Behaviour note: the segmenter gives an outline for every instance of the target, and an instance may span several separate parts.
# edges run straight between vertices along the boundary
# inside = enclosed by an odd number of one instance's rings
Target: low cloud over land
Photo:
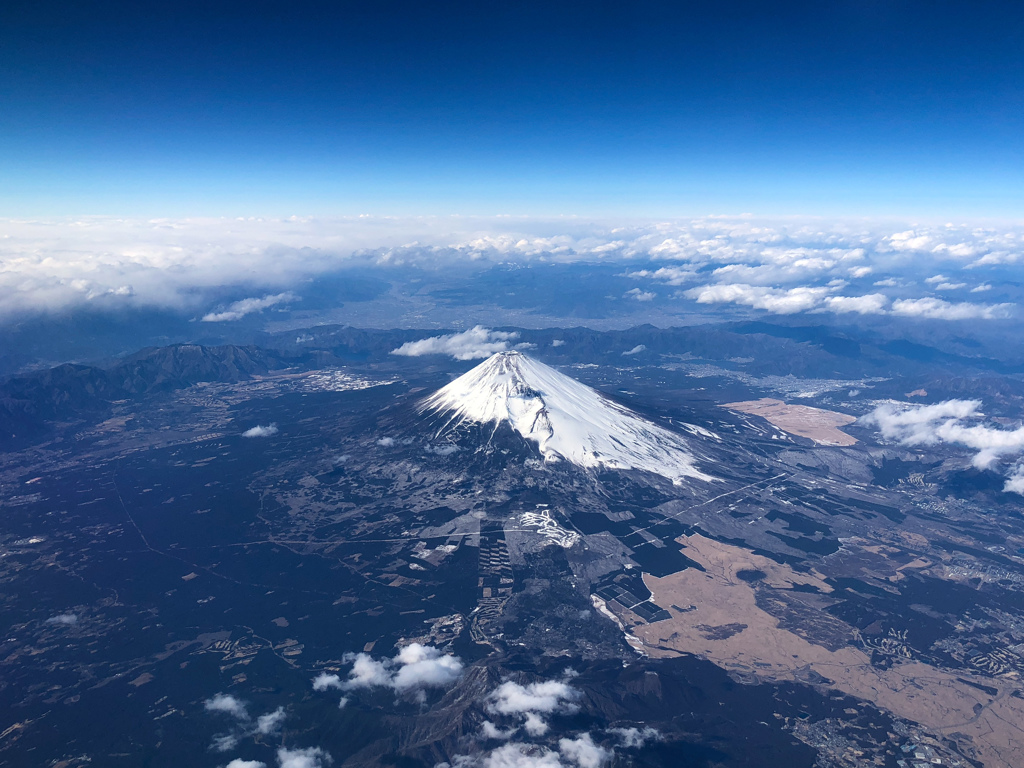
[[[980,400],[950,400],[930,405],[883,404],[860,420],[864,424],[877,427],[884,438],[908,446],[928,446],[942,444],[958,445],[976,451],[971,463],[979,469],[988,469],[999,461],[1020,456],[1024,451],[1024,426],[1013,429],[1001,429],[985,422]],[[1005,487],[1006,491],[1024,493],[1024,469],[1019,465],[1013,469]]]
[[[249,298],[231,303],[226,309],[216,312],[208,313],[202,317],[202,322],[224,322],[237,320],[246,316],[283,303],[294,301],[298,298],[289,292],[272,295],[267,295],[260,298]]]
[[[400,693],[427,688],[443,688],[454,684],[463,673],[463,662],[452,654],[445,654],[434,647],[413,643],[402,648],[393,658],[378,660],[366,653],[350,655],[345,659],[353,664],[346,679],[336,675],[324,673],[313,680],[314,690],[327,690],[331,688],[339,688],[346,691],[384,687]]]

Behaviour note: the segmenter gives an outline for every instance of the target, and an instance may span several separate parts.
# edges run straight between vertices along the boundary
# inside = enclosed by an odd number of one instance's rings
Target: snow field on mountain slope
[[[493,356],[426,399],[422,408],[449,416],[444,428],[454,427],[466,421],[480,423],[507,422],[522,436],[536,443],[546,461],[564,460],[586,468],[633,469],[653,472],[679,483],[683,478],[714,479],[697,469],[686,442],[681,436],[646,420],[591,388],[519,352],[502,352]]]

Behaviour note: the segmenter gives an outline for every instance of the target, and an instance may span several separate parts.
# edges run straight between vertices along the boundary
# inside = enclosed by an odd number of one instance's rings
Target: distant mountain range
[[[877,397],[899,397],[910,391],[925,390],[928,398],[983,397],[997,404],[1024,392],[1019,376],[1024,366],[1013,357],[1013,347],[1005,358],[991,345],[980,347],[960,338],[935,338],[933,347],[851,329],[749,322],[661,329],[648,324],[624,330],[600,331],[587,328],[500,329],[517,334],[515,342],[551,364],[589,364],[638,367],[680,364],[703,364],[749,378],[788,376],[824,379],[887,379],[872,386]],[[153,347],[104,363],[86,365],[73,363],[12,376],[0,382],[0,440],[21,441],[41,438],[62,422],[72,422],[102,413],[115,401],[211,381],[235,382],[270,371],[294,367],[304,370],[345,365],[369,365],[394,372],[448,369],[449,359],[435,355],[399,358],[390,353],[407,342],[453,332],[444,330],[373,330],[326,324],[307,329],[255,334],[257,344],[206,346],[192,343]]]
[[[226,346],[208,347],[190,344],[183,344],[166,347],[145,349],[121,360],[110,368],[67,364],[47,370],[10,378],[0,386],[0,436],[16,441],[39,436],[50,428],[54,422],[65,422],[99,414],[108,408],[112,402],[150,393],[182,389],[205,381],[238,382],[257,375],[294,366],[298,362],[279,353],[255,347]]]

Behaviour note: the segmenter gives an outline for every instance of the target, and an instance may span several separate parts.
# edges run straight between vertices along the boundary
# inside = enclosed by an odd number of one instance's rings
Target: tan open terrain
[[[706,572],[693,568],[660,578],[643,575],[657,605],[671,607],[672,618],[649,624],[631,612],[618,609],[628,631],[640,639],[647,654],[659,658],[692,653],[728,669],[770,681],[797,680],[824,685],[867,700],[899,717],[913,721],[933,732],[963,741],[966,736],[987,768],[1020,768],[1024,763],[1024,700],[1011,695],[1020,686],[1016,681],[945,670],[901,656],[887,669],[872,666],[869,655],[858,646],[856,629],[829,616],[805,633],[806,623],[782,620],[760,606],[797,605],[799,600],[807,600],[807,616],[819,623],[831,591],[819,572],[802,574],[742,548],[694,535],[678,539],[687,557],[700,563]],[[790,592],[794,585],[816,586],[820,593]],[[998,692],[993,696],[963,681],[975,682]],[[819,610],[813,610],[814,601],[820,601]],[[746,571],[747,580],[736,575]]]
[[[854,445],[858,440],[838,428],[856,421],[856,417],[850,415],[807,406],[787,404],[780,400],[769,398],[763,398],[755,401],[745,401],[726,404],[722,407],[739,412],[760,416],[775,426],[791,434],[808,438],[819,444],[839,446]]]

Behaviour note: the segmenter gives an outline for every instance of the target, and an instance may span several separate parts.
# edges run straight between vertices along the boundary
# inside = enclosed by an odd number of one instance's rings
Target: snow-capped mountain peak
[[[421,409],[447,417],[442,432],[463,423],[509,423],[520,435],[538,444],[539,451],[547,461],[565,460],[586,468],[635,469],[656,473],[677,482],[687,477],[708,480],[713,479],[698,470],[684,438],[645,419],[593,389],[519,352],[509,351],[496,354],[423,401]]]

